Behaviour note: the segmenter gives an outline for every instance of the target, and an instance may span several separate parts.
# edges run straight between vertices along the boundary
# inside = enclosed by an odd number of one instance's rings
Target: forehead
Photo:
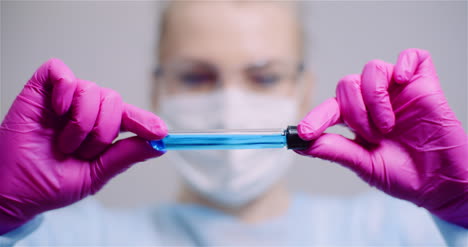
[[[294,6],[290,3],[256,2],[231,2],[227,1],[213,2],[187,2],[174,2],[168,9],[165,17],[160,49],[160,60],[166,60],[176,58],[203,58],[221,62],[228,59],[232,61],[243,62],[244,60],[263,59],[283,60],[287,59],[298,60],[302,41],[300,27]]]

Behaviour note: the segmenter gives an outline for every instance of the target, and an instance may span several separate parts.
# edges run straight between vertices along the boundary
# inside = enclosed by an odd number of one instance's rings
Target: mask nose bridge
[[[216,92],[209,96],[212,100],[211,104],[215,105],[215,110],[210,114],[217,114],[212,116],[218,119],[218,125],[212,127],[222,129],[232,129],[232,122],[236,122],[238,120],[239,116],[243,111],[242,110],[245,106],[242,101],[244,100],[242,90],[234,87],[235,88],[231,88],[219,89]]]

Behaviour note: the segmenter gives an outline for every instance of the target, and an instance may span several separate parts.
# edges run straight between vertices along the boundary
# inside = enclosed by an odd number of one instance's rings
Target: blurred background
[[[68,1],[64,2],[56,1],[47,2],[37,1],[1,1],[0,115],[2,120],[15,97],[38,66],[51,57],[60,58],[71,67],[78,77],[96,82],[99,86],[112,88],[120,93],[125,101],[148,110],[152,110],[150,101],[151,73],[155,66],[157,31],[161,3],[152,1]],[[378,58],[394,63],[399,52],[407,48],[420,48],[429,50],[433,56],[443,89],[451,106],[466,129],[468,122],[468,96],[467,1],[314,1],[301,3],[310,46],[309,52],[316,77],[316,86],[310,93],[314,95],[314,103],[311,109],[327,98],[334,96],[336,82],[345,74],[360,73],[365,62]],[[162,157],[133,167],[110,182],[96,197],[107,206],[126,207],[171,200],[178,185],[177,177],[173,168],[166,158]],[[298,156],[296,163],[288,174],[288,182],[293,190],[313,194],[348,196],[364,192],[370,188],[350,171],[330,162]],[[337,128],[330,131],[347,134],[345,130]]]

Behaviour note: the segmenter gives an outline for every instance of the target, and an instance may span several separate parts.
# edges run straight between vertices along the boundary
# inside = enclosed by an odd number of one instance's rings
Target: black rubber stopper
[[[309,147],[310,143],[309,141],[302,140],[299,136],[297,130],[297,126],[288,126],[286,130],[285,129],[285,133],[287,144],[287,148],[290,149],[305,149]]]

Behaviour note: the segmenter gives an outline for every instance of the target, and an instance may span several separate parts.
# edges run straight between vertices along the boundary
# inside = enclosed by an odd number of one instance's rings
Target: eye
[[[274,73],[255,73],[257,74],[253,74],[250,76],[253,83],[258,86],[266,87],[270,87],[275,85],[279,83],[281,78],[280,77],[278,74]]]
[[[187,72],[183,73],[179,76],[179,80],[184,86],[191,87],[199,87],[205,85],[211,84],[215,82],[216,82],[216,75],[210,72],[195,72],[191,71],[193,72]]]

